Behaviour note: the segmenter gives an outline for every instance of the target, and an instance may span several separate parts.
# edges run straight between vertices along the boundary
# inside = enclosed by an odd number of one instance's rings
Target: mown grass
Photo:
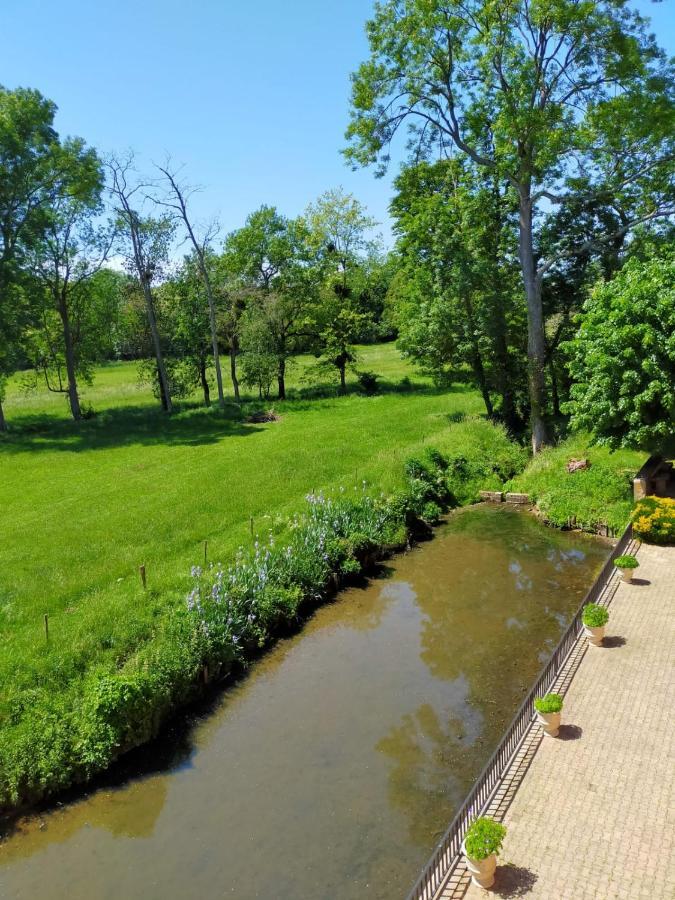
[[[376,396],[337,396],[329,385],[313,400],[302,396],[302,373],[312,360],[300,360],[291,383],[295,398],[274,405],[281,420],[263,425],[247,423],[246,416],[260,404],[250,397],[241,409],[231,404],[225,414],[186,401],[170,419],[162,414],[148,388],[137,385],[135,363],[103,366],[82,399],[96,410],[96,417],[76,424],[69,420],[63,399],[41,392],[26,393],[15,378],[5,402],[11,433],[0,442],[0,509],[0,727],[39,715],[42,701],[58,695],[61,708],[75,708],[84,679],[116,672],[158,635],[173,609],[184,604],[191,566],[203,561],[206,540],[209,560],[228,560],[259,537],[282,533],[289,516],[300,508],[308,491],[363,490],[390,493],[402,486],[405,459],[431,445],[460,461],[462,502],[499,477],[489,475],[493,459],[501,472],[524,465],[524,452],[484,418],[480,396],[464,385],[442,393],[433,389],[401,360],[393,345],[361,349],[361,366],[382,374],[384,391]],[[140,564],[146,565],[148,590],[141,588]],[[49,641],[44,632],[44,614],[49,615]]]
[[[548,449],[532,459],[526,469],[507,484],[505,489],[529,493],[547,522],[558,527],[572,526],[594,531],[605,524],[617,535],[623,531],[629,520],[632,507],[632,479],[645,460],[646,454],[636,451],[623,450],[611,452],[606,447],[592,446],[588,435],[580,433],[573,435],[556,447]],[[566,464],[573,459],[589,459],[590,468],[572,473],[566,472]]]

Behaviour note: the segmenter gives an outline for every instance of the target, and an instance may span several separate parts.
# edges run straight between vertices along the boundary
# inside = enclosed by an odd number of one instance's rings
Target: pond
[[[221,693],[209,710],[147,751],[132,771],[72,802],[21,821],[0,845],[0,895],[4,900],[45,896],[52,900],[223,897],[301,900],[404,897],[610,552],[607,544],[591,537],[547,529],[529,514],[501,507],[480,506],[453,513],[431,541],[387,563],[367,586],[347,589],[316,613],[300,633],[279,642],[236,684]]]

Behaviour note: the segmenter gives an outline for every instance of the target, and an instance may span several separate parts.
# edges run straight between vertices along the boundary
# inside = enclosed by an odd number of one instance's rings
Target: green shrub
[[[563,698],[559,695],[552,692],[534,700],[534,708],[540,713],[544,714],[561,712],[563,706]]]
[[[630,555],[625,555],[614,558],[614,564],[617,568],[626,569],[634,569],[639,567],[639,562],[634,556]]]
[[[372,396],[378,392],[378,382],[379,376],[375,373],[371,371],[361,371],[357,373],[357,378],[360,390],[368,396]]]
[[[421,517],[423,521],[430,525],[437,524],[442,514],[442,510],[440,506],[433,501],[425,503],[421,512]]]
[[[467,831],[464,841],[465,852],[468,857],[475,860],[481,860],[500,852],[506,832],[505,826],[487,817],[479,817],[472,822]]]
[[[608,622],[609,614],[606,608],[597,604],[592,603],[585,606],[582,615],[582,623],[588,627],[592,628],[604,626]]]
[[[664,545],[675,544],[675,498],[661,498],[650,496],[638,501],[631,515],[634,535],[645,542]]]

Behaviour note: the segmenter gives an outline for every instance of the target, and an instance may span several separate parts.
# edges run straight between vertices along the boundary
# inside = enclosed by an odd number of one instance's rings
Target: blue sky
[[[62,134],[79,134],[102,151],[134,149],[144,167],[170,153],[176,163],[185,164],[185,176],[205,189],[192,201],[197,215],[205,220],[216,214],[226,231],[241,225],[248,213],[263,203],[276,205],[287,215],[296,215],[325,189],[341,185],[365,203],[388,240],[387,208],[391,192],[391,176],[376,180],[370,170],[351,172],[339,154],[348,117],[349,74],[368,53],[363,26],[372,9],[372,0],[340,0],[331,4],[317,0],[259,0],[247,3],[240,0],[115,0],[111,3],[77,0],[3,0],[0,4],[1,61],[0,82],[7,87],[35,86],[58,104],[57,127]],[[675,54],[675,19],[672,0],[659,4],[641,0],[634,4],[651,15],[660,43]]]

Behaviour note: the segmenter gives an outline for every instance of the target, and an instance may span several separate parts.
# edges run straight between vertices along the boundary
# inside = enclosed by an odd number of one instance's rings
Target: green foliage
[[[632,479],[644,461],[644,454],[626,450],[611,452],[605,447],[591,446],[590,437],[582,433],[571,436],[556,447],[547,449],[532,459],[527,468],[504,486],[505,490],[528,493],[545,519],[557,527],[575,527],[594,532],[602,525],[607,525],[616,534],[622,533],[629,519],[632,506]],[[569,474],[565,468],[570,458],[588,458],[591,467]]]
[[[675,499],[671,498],[645,497],[636,504],[631,516],[634,535],[644,542],[664,545],[675,544]]]
[[[570,372],[574,380],[569,407],[573,425],[590,431],[597,442],[615,449],[621,447],[661,452],[672,442],[675,429],[675,257],[671,251],[645,261],[631,259],[611,281],[600,283],[585,304],[577,336],[566,345],[570,358]]]
[[[617,568],[628,569],[634,569],[639,567],[639,562],[634,556],[628,555],[619,556],[614,559],[614,564]]]
[[[198,392],[168,419],[156,408],[150,390],[135,380],[136,363],[118,363],[97,368],[93,387],[83,390],[83,399],[99,410],[95,420],[69,423],[62,400],[44,390],[28,393],[12,378],[6,394],[14,428],[1,446],[0,504],[12,528],[3,532],[0,573],[0,804],[37,799],[102,770],[125,749],[145,740],[173,710],[197,694],[205,665],[212,678],[249,658],[269,636],[297,621],[304,603],[318,602],[321,585],[332,591],[335,579],[356,577],[377,554],[381,545],[363,513],[339,539],[326,540],[327,561],[313,552],[296,552],[291,580],[260,596],[259,625],[238,648],[217,628],[209,635],[197,628],[185,604],[191,566],[203,563],[203,540],[209,538],[208,559],[235,560],[239,545],[266,544],[270,530],[279,546],[290,543],[309,491],[351,501],[363,497],[363,480],[387,495],[386,544],[402,546],[409,530],[428,527],[421,520],[452,502],[445,490],[449,457],[525,459],[503,430],[476,416],[481,399],[461,385],[444,394],[431,389],[389,345],[358,348],[367,367],[381,375],[383,391],[373,398],[358,394],[351,375],[349,397],[287,401],[275,406],[282,419],[270,425],[246,424],[245,419],[258,405],[245,395],[242,411],[232,405],[227,416],[201,406]],[[312,358],[301,358],[290,376],[291,391],[299,390],[301,374]],[[418,461],[414,483],[403,473],[403,460],[412,456]],[[137,572],[141,561],[147,564],[148,590],[143,592]],[[44,641],[43,613],[50,613],[50,641]],[[389,389],[410,374],[410,391]],[[26,552],[25,534],[32,534],[30,553]],[[254,517],[254,538],[250,534],[249,515]]]
[[[550,693],[540,697],[535,698],[534,702],[534,706],[537,712],[544,714],[553,713],[557,713],[561,711],[563,707],[563,698],[559,695],[554,693]]]
[[[392,204],[401,261],[399,271],[388,300],[392,318],[399,330],[399,348],[439,385],[468,377],[482,392],[489,415],[497,410],[512,430],[521,422],[525,392],[525,311],[514,259],[514,196],[497,181],[457,161],[445,161],[432,164],[420,163],[403,171],[396,181],[398,193]]]
[[[582,615],[582,620],[583,624],[590,628],[600,627],[605,626],[609,619],[609,614],[606,608],[594,603],[590,603],[585,606]]]
[[[472,822],[467,831],[464,841],[464,847],[467,855],[470,859],[479,860],[485,859],[493,854],[498,854],[502,848],[503,841],[506,835],[506,827],[489,817],[479,817]]]
[[[372,396],[378,392],[378,380],[379,376],[376,373],[367,371],[356,372],[356,375],[360,390],[367,396]]]

